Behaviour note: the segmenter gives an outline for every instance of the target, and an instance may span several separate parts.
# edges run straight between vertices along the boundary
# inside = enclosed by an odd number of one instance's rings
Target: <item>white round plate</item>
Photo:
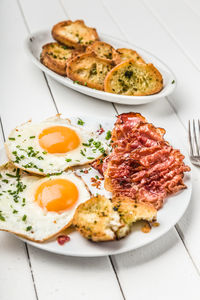
[[[158,211],[157,219],[160,224],[158,227],[153,227],[151,231],[146,234],[141,231],[141,224],[135,224],[133,227],[133,231],[126,237],[118,241],[94,243],[85,239],[77,232],[73,232],[69,234],[71,239],[70,241],[62,246],[59,245],[55,239],[49,242],[39,243],[32,242],[18,237],[29,244],[35,247],[51,252],[68,256],[91,257],[113,255],[126,252],[148,244],[156,240],[170,230],[180,219],[183,215],[190,201],[192,188],[191,179],[191,175],[185,175],[185,182],[188,188],[168,198],[163,208]],[[85,122],[84,127],[94,131],[99,129],[100,122],[105,131],[105,133],[100,136],[103,140],[107,130],[111,130],[116,119],[114,118],[102,118],[98,121],[94,118],[86,116],[78,116]],[[88,174],[79,173],[79,175],[83,175],[83,179],[86,183],[93,194],[97,193],[107,195],[109,193],[104,190],[102,181],[102,189],[100,190],[91,186],[90,178],[100,174],[97,171],[92,169]],[[6,163],[7,159],[4,149],[0,149],[0,164]],[[74,117],[66,116],[71,119],[72,123],[77,124],[78,117]],[[170,140],[170,132],[167,133]],[[188,163],[187,159],[185,163]]]
[[[135,50],[143,57],[145,61],[153,63],[163,76],[164,84],[164,88],[158,93],[153,95],[145,96],[132,96],[118,95],[101,91],[94,89],[75,83],[68,78],[57,74],[46,67],[40,62],[40,54],[42,50],[42,46],[48,43],[53,41],[50,30],[44,30],[33,33],[26,39],[25,44],[25,48],[27,52],[33,63],[43,71],[59,82],[68,87],[82,93],[92,97],[111,102],[130,105],[137,105],[151,102],[156,100],[167,96],[173,92],[176,86],[176,80],[175,76],[171,70],[159,59],[147,51],[123,41],[114,38],[104,34],[100,35],[100,39],[110,44],[116,48],[131,48]]]

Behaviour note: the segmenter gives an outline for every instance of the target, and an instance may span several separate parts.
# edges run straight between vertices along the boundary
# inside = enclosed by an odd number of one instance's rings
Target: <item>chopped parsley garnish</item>
[[[93,157],[87,157],[87,159],[92,160],[95,158]]]
[[[14,214],[18,213],[18,211],[14,209],[13,211],[13,215]]]
[[[59,172],[50,174],[47,174],[46,177],[55,176],[61,175],[63,172],[63,171]]]
[[[105,139],[108,140],[111,138],[111,131],[109,131],[111,130],[107,131]]]
[[[6,173],[7,176],[13,178],[17,177],[16,176],[12,174]]]
[[[170,83],[173,84],[175,83],[175,80],[174,80]]]
[[[5,221],[5,217],[3,216],[1,210],[0,213],[0,219],[1,221]]]
[[[27,218],[27,215],[25,215],[22,217],[22,221],[24,221],[25,222]]]
[[[73,81],[74,85],[75,83],[79,84],[79,81]]]
[[[77,122],[77,124],[82,126],[86,123],[84,121],[79,118]]]
[[[80,150],[81,155],[85,156],[85,152],[84,154],[83,150]]]
[[[3,179],[2,182],[8,183],[9,181],[7,179]]]
[[[15,140],[15,138],[11,137],[9,137],[9,140]]]
[[[66,162],[71,162],[73,160],[71,159],[66,159]]]
[[[26,229],[26,231],[30,231],[32,228],[32,226],[28,226]]]
[[[97,175],[94,177],[98,180],[99,180],[99,176]]]
[[[124,74],[125,77],[129,79],[132,77],[133,73],[133,71],[131,71],[127,70]]]
[[[30,136],[30,139],[33,139],[37,136]]]
[[[97,141],[94,141],[93,144],[96,148],[97,149],[101,146],[101,142],[99,141],[95,142]]]
[[[87,82],[85,82],[84,85],[87,86]]]

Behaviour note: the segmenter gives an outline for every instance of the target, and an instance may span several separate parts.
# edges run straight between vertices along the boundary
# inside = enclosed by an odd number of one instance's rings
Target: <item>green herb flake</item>
[[[22,221],[24,221],[25,222],[27,218],[27,215],[25,215],[22,217]]]
[[[7,179],[3,179],[2,182],[8,183],[9,181]]]
[[[87,159],[92,160],[95,158],[93,157],[87,157]]]
[[[13,214],[17,214],[18,212],[18,211],[14,209],[13,212]]]
[[[84,121],[79,118],[77,122],[77,124],[82,126],[86,123]]]
[[[81,155],[84,156],[85,156],[85,152],[84,154],[83,150],[80,150]]]
[[[66,159],[66,162],[71,162],[73,160],[71,159]]]
[[[111,131],[109,131],[111,130],[107,131],[105,139],[108,140],[111,138]]]
[[[32,226],[28,226],[26,229],[26,231],[30,231],[32,228]]]
[[[174,80],[170,83],[173,84],[175,83],[175,80]]]
[[[33,139],[37,136],[31,136],[28,138]]]
[[[15,140],[15,138],[11,137],[9,137],[9,140]]]
[[[0,219],[1,221],[5,221],[5,217],[3,216],[1,210],[0,213]]]

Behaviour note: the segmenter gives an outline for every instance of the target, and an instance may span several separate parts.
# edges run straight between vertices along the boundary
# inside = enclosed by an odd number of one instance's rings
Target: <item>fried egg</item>
[[[15,164],[15,166],[33,173],[44,175],[62,172],[68,168],[78,165],[82,165],[93,162],[95,159],[99,158],[107,152],[108,148],[106,144],[102,141],[99,138],[96,134],[87,130],[81,126],[72,125],[70,121],[62,118],[58,115],[48,119],[38,124],[34,124],[30,122],[17,127],[11,133],[6,144],[6,147],[9,159]]]
[[[0,230],[8,231],[24,237],[31,240],[41,242],[46,240],[54,236],[64,229],[70,226],[76,209],[79,204],[84,202],[90,198],[90,193],[81,178],[76,175],[71,171],[62,173],[62,175],[57,175],[42,177],[32,175],[15,167],[12,163],[8,163],[5,165],[0,167]]]

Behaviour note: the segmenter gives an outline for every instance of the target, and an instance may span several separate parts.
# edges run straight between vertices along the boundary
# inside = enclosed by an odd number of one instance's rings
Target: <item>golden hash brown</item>
[[[99,40],[99,38],[95,28],[87,27],[84,22],[83,20],[79,20],[73,21],[69,20],[67,21],[63,21],[53,26],[52,33],[53,38],[59,42],[65,45],[73,47],[79,49],[84,49],[95,41]]]
[[[154,94],[159,92],[163,87],[163,80],[162,76],[159,71],[155,68],[153,64],[145,64],[137,63],[132,59],[123,62],[112,69],[107,75],[104,82],[104,90],[107,92],[124,95],[141,96]]]

